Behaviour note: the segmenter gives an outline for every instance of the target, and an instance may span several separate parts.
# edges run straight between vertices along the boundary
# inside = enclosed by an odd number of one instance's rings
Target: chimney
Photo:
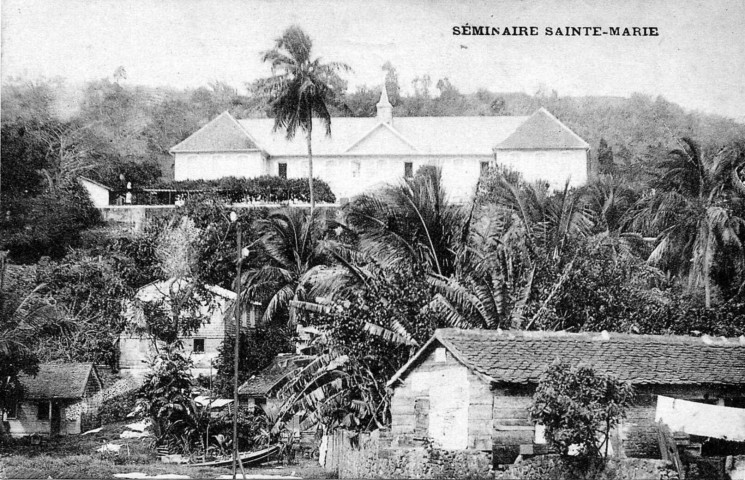
[[[379,101],[376,106],[377,112],[377,118],[379,122],[384,123],[391,125],[392,123],[392,106],[389,101],[385,84],[383,81],[382,87],[381,96]]]

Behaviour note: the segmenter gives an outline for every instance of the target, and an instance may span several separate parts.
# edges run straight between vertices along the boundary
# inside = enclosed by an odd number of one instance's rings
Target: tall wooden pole
[[[233,479],[236,479],[236,471],[238,460],[238,417],[239,397],[238,393],[239,385],[239,363],[240,341],[241,300],[241,275],[242,253],[242,244],[240,224],[236,221],[237,241],[237,269],[236,286],[235,330],[234,345],[234,388],[233,423],[233,456],[232,471]]]

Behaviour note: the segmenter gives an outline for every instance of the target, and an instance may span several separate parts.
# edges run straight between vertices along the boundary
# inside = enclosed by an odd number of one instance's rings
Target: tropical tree
[[[429,166],[420,169],[413,178],[404,180],[401,184],[388,186],[372,194],[360,196],[352,202],[346,216],[347,225],[358,236],[358,248],[361,253],[373,259],[385,268],[408,264],[428,265],[433,274],[448,278],[455,270],[455,262],[458,246],[469,227],[468,211],[448,202],[447,194],[442,185],[441,169]]]
[[[666,158],[659,162],[659,172],[652,184],[654,192],[637,202],[633,218],[629,221],[630,227],[642,233],[657,235],[656,245],[648,260],[652,265],[658,265],[676,275],[687,277],[687,290],[692,291],[703,286],[705,297],[705,307],[710,308],[712,304],[714,280],[717,273],[728,267],[738,286],[745,268],[745,252],[742,235],[745,222],[743,203],[745,196],[745,185],[742,180],[745,167],[745,151],[740,144],[722,149],[713,155],[707,155],[697,143],[689,138],[681,138],[679,148],[672,150]]]
[[[288,139],[293,138],[298,127],[306,133],[308,160],[308,177],[310,194],[311,214],[316,206],[313,185],[313,167],[312,144],[313,116],[320,118],[327,136],[331,136],[331,117],[328,105],[336,103],[338,93],[334,87],[338,82],[338,71],[349,71],[348,65],[335,62],[323,64],[320,58],[311,58],[312,40],[299,26],[293,25],[286,29],[281,36],[276,39],[274,48],[262,53],[262,61],[270,63],[272,76],[260,82],[258,89],[270,97],[270,109],[275,119],[275,130],[284,129]]]
[[[288,209],[268,215],[266,219],[256,221],[255,225],[261,235],[260,244],[269,260],[266,265],[249,270],[241,280],[243,284],[241,301],[247,306],[250,301],[268,299],[263,321],[268,322],[281,312],[290,312],[290,320],[294,320],[293,310],[288,309],[292,300],[306,300],[308,296],[308,285],[306,280],[326,265],[327,260],[320,242],[324,232],[323,212],[316,210],[311,213],[300,209]]]
[[[568,363],[556,360],[541,375],[529,410],[533,420],[545,426],[545,434],[550,446],[554,447],[565,459],[569,454],[573,446],[578,447],[580,456],[594,458],[607,458],[611,432],[625,416],[627,410],[632,404],[634,392],[631,383],[621,381],[611,375],[596,372],[592,367],[581,365],[574,366]]]
[[[56,316],[55,306],[40,294],[44,287],[43,283],[39,285],[31,292],[20,298],[2,289],[6,265],[5,261],[7,252],[0,252],[0,414],[13,408],[15,404],[23,398],[24,392],[19,379],[20,374],[35,375],[38,371],[39,359],[30,344],[38,333],[40,324],[49,318]],[[6,432],[0,421],[0,438]]]
[[[476,202],[478,209],[476,217],[489,217],[495,225],[491,231],[499,235],[496,241],[501,242],[501,255],[510,260],[506,265],[514,265],[519,258],[520,265],[524,265],[523,276],[511,274],[511,278],[519,282],[512,284],[512,297],[515,301],[510,323],[513,327],[528,328],[536,324],[547,314],[567,281],[571,276],[577,256],[576,244],[591,235],[594,223],[587,197],[578,190],[570,190],[567,184],[562,191],[552,192],[546,182],[529,183],[524,181],[519,173],[508,170],[497,170],[483,180]],[[524,309],[528,294],[536,299],[528,309]],[[531,313],[529,322],[523,323],[522,316]],[[496,278],[510,278],[504,270]],[[539,272],[535,279],[532,273],[527,277],[526,272]],[[521,284],[525,287],[521,290],[514,287]]]

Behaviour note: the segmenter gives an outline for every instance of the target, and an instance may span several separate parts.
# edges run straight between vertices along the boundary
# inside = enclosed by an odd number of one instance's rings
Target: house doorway
[[[59,402],[52,402],[51,405],[50,430],[50,436],[56,436],[60,435],[61,423],[61,408]]]

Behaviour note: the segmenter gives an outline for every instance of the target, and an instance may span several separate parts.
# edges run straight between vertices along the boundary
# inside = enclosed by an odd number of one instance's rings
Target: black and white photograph
[[[240,479],[745,480],[745,3],[740,0],[408,0],[0,0],[0,479]]]

